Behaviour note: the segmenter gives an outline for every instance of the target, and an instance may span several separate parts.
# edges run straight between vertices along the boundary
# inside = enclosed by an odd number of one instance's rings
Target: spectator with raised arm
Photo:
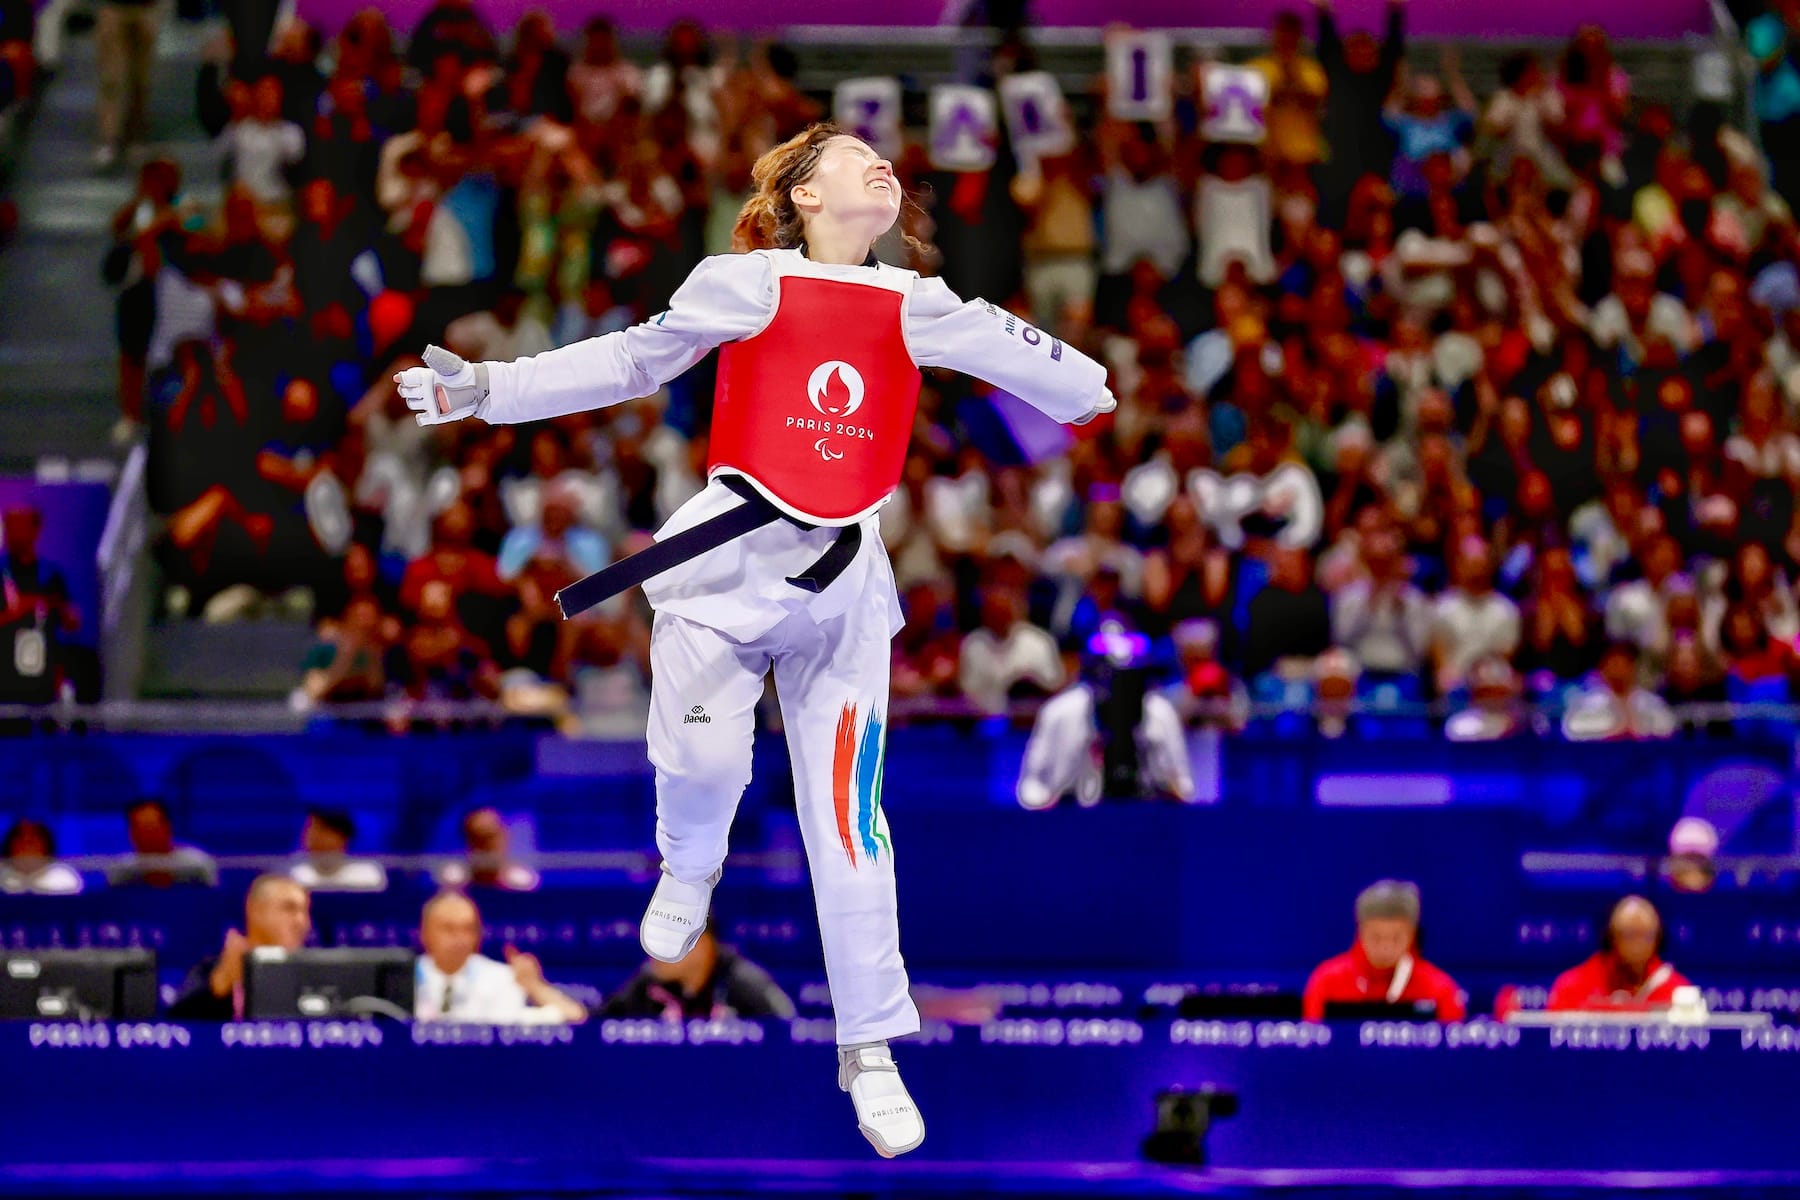
[[[1190,252],[1190,239],[1182,208],[1180,189],[1172,173],[1168,149],[1153,127],[1111,122],[1099,131],[1098,140],[1105,170],[1101,196],[1100,274],[1096,290],[1095,321],[1104,327],[1125,327],[1134,271],[1142,264],[1159,286],[1173,278]]]
[[[203,960],[191,969],[168,1013],[172,1019],[194,1021],[219,1021],[242,1020],[245,1016],[245,970],[247,957],[261,947],[293,952],[303,948],[311,933],[310,895],[304,886],[286,875],[264,874],[253,881],[246,895],[243,930],[230,929],[219,954]]]
[[[1313,0],[1318,11],[1317,56],[1327,78],[1328,94],[1322,121],[1327,159],[1318,176],[1321,196],[1331,202],[1325,215],[1326,224],[1338,225],[1353,186],[1366,175],[1388,175],[1393,157],[1393,142],[1382,121],[1384,107],[1394,88],[1404,54],[1404,0],[1390,0],[1386,7],[1384,38],[1378,43],[1371,33],[1359,29],[1345,36],[1339,32],[1331,0]]]
[[[1624,127],[1631,82],[1624,70],[1615,63],[1607,36],[1601,27],[1591,24],[1580,27],[1567,49],[1562,62],[1559,83],[1565,113],[1562,136],[1566,156],[1578,171],[1599,166],[1604,174],[1618,173],[1624,147]]]
[[[1443,68],[1444,80],[1420,73],[1407,80],[1403,96],[1398,94],[1385,110],[1383,123],[1397,146],[1391,175],[1394,189],[1403,198],[1424,196],[1430,187],[1424,169],[1426,162],[1441,155],[1466,168],[1452,171],[1457,178],[1466,173],[1467,147],[1474,133],[1474,101],[1461,77],[1453,46],[1445,46]]]
[[[588,1018],[587,1008],[547,982],[537,957],[506,945],[504,963],[479,953],[484,932],[478,907],[462,892],[446,890],[426,903],[420,918],[420,939],[423,951],[418,961],[415,1016],[418,1020],[494,1024],[579,1024]]]
[[[1509,55],[1500,66],[1501,89],[1491,98],[1481,116],[1480,131],[1497,142],[1492,166],[1497,173],[1505,173],[1520,158],[1530,161],[1547,180],[1566,184],[1569,175],[1555,144],[1565,120],[1561,92],[1551,86],[1537,57],[1527,50]]]
[[[1326,106],[1329,84],[1325,71],[1318,61],[1302,51],[1303,25],[1297,12],[1278,12],[1272,22],[1269,51],[1247,64],[1262,74],[1269,86],[1269,100],[1265,115],[1266,146],[1273,159],[1284,167],[1310,168],[1326,156],[1321,126],[1321,111]]]

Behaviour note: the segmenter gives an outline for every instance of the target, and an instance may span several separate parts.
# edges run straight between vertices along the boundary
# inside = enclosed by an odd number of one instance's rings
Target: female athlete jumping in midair
[[[655,546],[561,593],[569,614],[640,581],[654,610],[648,752],[655,769],[662,874],[640,929],[644,950],[659,961],[680,961],[700,937],[725,856],[731,822],[751,771],[753,713],[772,665],[791,751],[799,819],[811,871],[839,1045],[839,1086],[853,1097],[861,1131],[884,1157],[919,1146],[925,1127],[896,1070],[887,1042],[920,1029],[899,947],[893,849],[881,796],[891,638],[902,622],[876,513],[900,481],[924,366],[955,368],[1015,393],[1057,420],[1079,424],[1115,407],[1101,365],[986,301],[961,301],[939,280],[877,262],[871,247],[898,219],[903,199],[890,165],[858,138],[818,124],[761,157],[735,231],[743,252],[704,259],[658,317],[635,327],[513,362],[467,363],[436,346],[394,380],[423,425],[475,416],[494,424],[546,419],[649,396],[716,347],[721,348],[706,488],[668,519]]]

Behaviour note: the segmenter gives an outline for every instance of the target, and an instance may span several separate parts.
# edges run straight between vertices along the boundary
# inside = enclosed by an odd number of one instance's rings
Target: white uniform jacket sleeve
[[[920,278],[913,289],[906,333],[914,361],[921,367],[944,367],[972,375],[1015,395],[1060,422],[1069,423],[1089,414],[1100,400],[1106,384],[1106,370],[1100,363],[1031,325],[1028,321],[980,299],[963,302],[938,278]]]
[[[672,297],[669,308],[643,324],[514,361],[488,363],[489,392],[476,414],[491,424],[509,424],[550,418],[596,409],[654,394],[663,384],[683,373],[719,344],[748,336],[768,324],[775,297],[769,259],[763,254],[725,254],[705,258]]]

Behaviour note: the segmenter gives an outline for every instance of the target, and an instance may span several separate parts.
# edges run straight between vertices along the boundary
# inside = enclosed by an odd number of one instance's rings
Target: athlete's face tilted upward
[[[832,137],[827,143],[812,174],[790,191],[795,208],[811,219],[824,216],[843,228],[861,227],[867,230],[872,241],[888,231],[898,217],[902,202],[901,189],[894,176],[892,165],[859,138],[845,134]]]

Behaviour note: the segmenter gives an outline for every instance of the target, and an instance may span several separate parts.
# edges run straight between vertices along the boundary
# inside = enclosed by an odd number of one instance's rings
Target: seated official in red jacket
[[[1449,975],[1421,958],[1416,948],[1420,911],[1420,893],[1415,883],[1383,879],[1363,891],[1356,900],[1357,938],[1350,950],[1319,965],[1310,976],[1303,996],[1303,1016],[1308,1021],[1323,1021],[1327,1003],[1383,1003],[1411,1006],[1426,1001],[1434,1003],[1437,1019],[1445,1022],[1462,1020],[1467,1013],[1462,992]]]
[[[1689,981],[1660,957],[1662,927],[1659,914],[1646,898],[1631,895],[1620,901],[1611,913],[1600,952],[1556,978],[1546,1005],[1550,1011],[1643,1011],[1670,1005],[1675,988],[1689,986]]]

